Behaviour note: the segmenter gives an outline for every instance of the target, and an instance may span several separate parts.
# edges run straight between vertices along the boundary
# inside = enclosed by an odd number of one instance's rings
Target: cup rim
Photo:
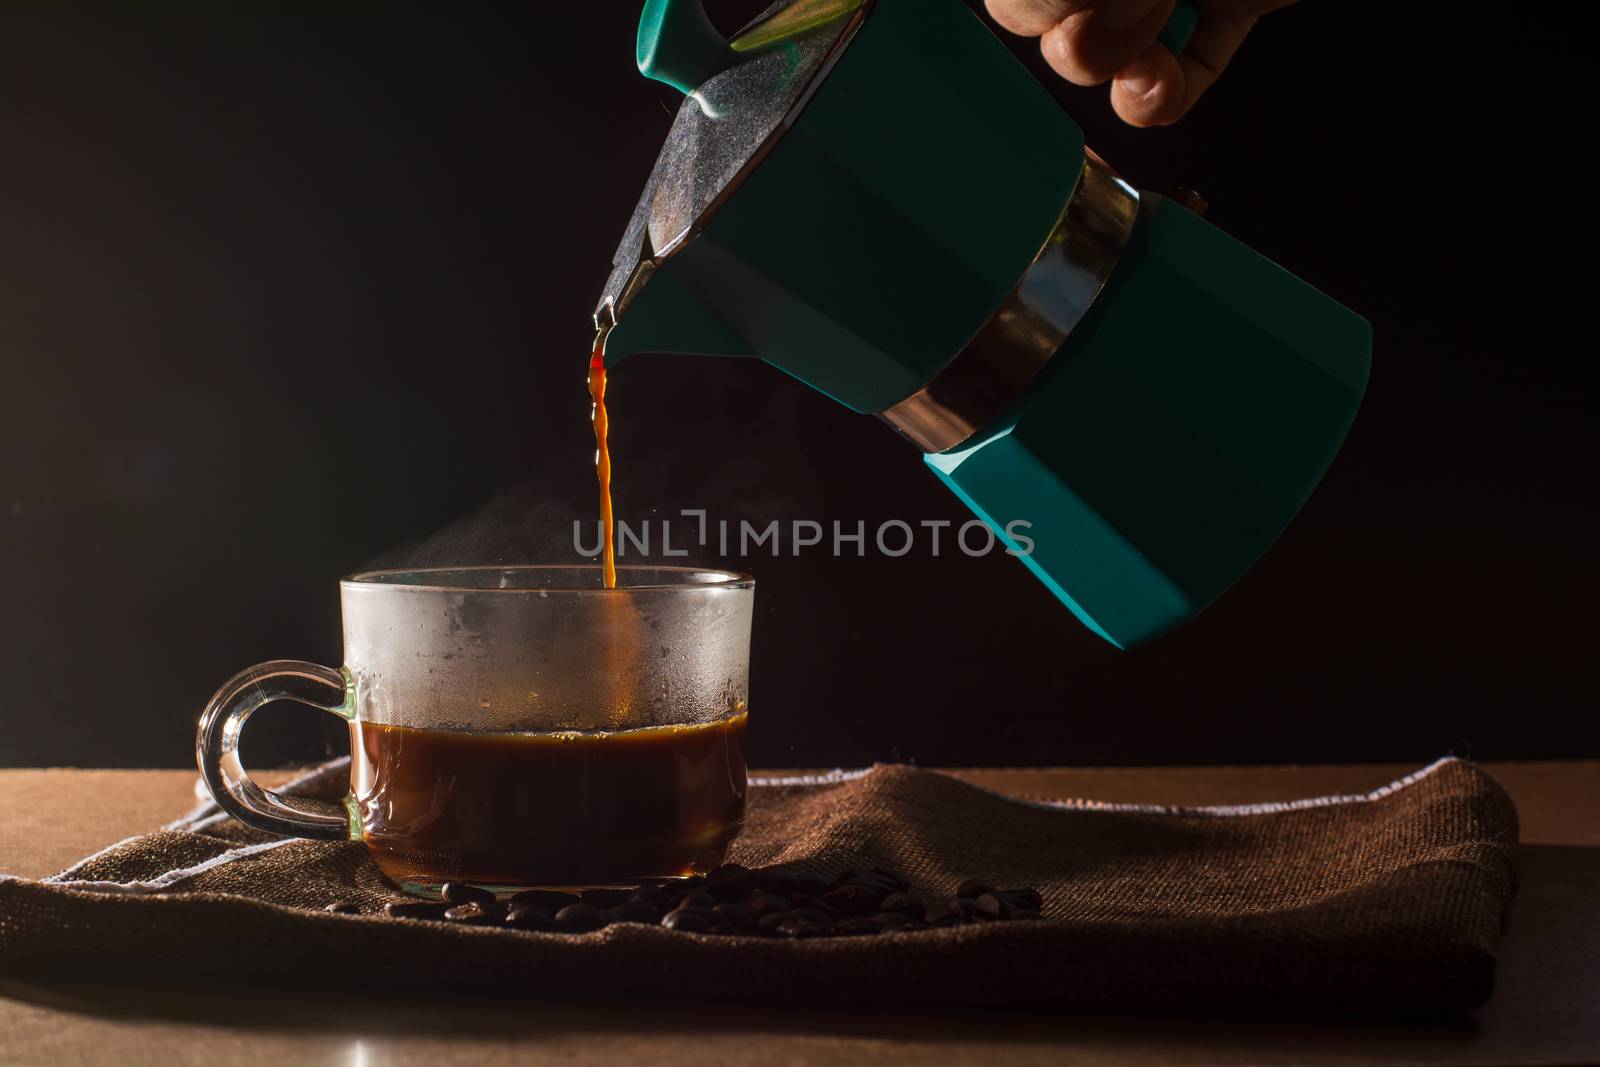
[[[488,572],[601,572],[600,564],[487,564],[478,565],[389,568],[352,573],[340,579],[341,588],[369,588],[454,593],[491,594],[588,595],[754,588],[755,580],[752,575],[720,568],[673,565],[620,565],[615,568],[619,576],[632,572],[646,572],[714,576],[711,580],[619,585],[615,587],[522,585],[511,587],[386,580],[403,576],[464,574]]]

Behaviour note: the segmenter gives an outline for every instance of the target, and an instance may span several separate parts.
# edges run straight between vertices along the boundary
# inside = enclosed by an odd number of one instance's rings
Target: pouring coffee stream
[[[601,331],[597,336],[588,365],[587,378],[592,404],[591,418],[596,442],[596,470],[599,493],[603,570],[603,583],[606,588],[616,588],[616,578],[613,509],[611,495],[611,465],[608,441],[608,418],[605,399],[607,376],[604,360],[605,332]]]
[[[1366,321],[1167,198],[1135,189],[1085,146],[1081,130],[961,0],[781,0],[729,40],[713,29],[698,0],[648,0],[635,50],[641,72],[686,94],[619,247],[595,316],[600,371],[637,352],[679,352],[758,357],[856,411],[876,415],[922,452],[924,464],[1088,627],[1120,648],[1150,640],[1191,617],[1236,582],[1272,544],[1320,481],[1352,424],[1368,378],[1372,337]],[[1194,24],[1194,7],[1180,2],[1161,39],[1180,53]],[[597,436],[606,481],[602,404],[596,402]],[[1024,551],[1011,526],[1021,521],[1032,550]]]

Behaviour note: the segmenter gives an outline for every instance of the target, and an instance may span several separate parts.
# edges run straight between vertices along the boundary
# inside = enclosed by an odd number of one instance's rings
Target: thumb
[[[1114,109],[1123,120],[1134,126],[1160,126],[1181,120],[1221,74],[1258,18],[1253,15],[1204,13],[1182,55],[1176,56],[1164,45],[1156,42],[1114,76],[1111,98]]]

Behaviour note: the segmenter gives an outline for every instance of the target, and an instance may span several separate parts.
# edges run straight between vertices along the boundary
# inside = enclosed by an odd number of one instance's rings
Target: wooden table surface
[[[42,1064],[428,1065],[647,1061],[653,1064],[738,1062],[834,1064],[891,1058],[952,1064],[1600,1064],[1600,761],[1486,764],[1517,801],[1522,820],[1522,883],[1503,942],[1497,990],[1489,1003],[1470,1017],[1448,1022],[1331,1022],[989,1011],[939,1013],[756,1006],[569,1002],[431,994],[423,974],[413,995],[355,996],[304,991],[113,985],[93,981],[46,985],[0,980],[0,1063]],[[0,871],[25,878],[46,875],[107,844],[172,820],[192,806],[194,775],[183,771],[0,770]],[[1415,768],[1366,765],[1309,767],[991,770],[954,772],[984,785],[1017,794],[1163,803],[1237,803],[1367,791]],[[360,967],[359,960],[329,960],[329,966]]]

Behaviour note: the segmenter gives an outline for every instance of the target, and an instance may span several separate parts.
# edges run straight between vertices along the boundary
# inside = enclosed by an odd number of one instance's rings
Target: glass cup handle
[[[327,711],[348,721],[354,718],[353,688],[344,672],[304,661],[277,660],[247,668],[225,683],[212,697],[201,716],[196,739],[196,753],[199,770],[215,802],[226,812],[250,827],[283,836],[335,840],[359,838],[359,831],[345,806],[324,801],[285,796],[260,787],[248,777],[237,750],[244,725],[251,714],[272,701],[290,700]]]

